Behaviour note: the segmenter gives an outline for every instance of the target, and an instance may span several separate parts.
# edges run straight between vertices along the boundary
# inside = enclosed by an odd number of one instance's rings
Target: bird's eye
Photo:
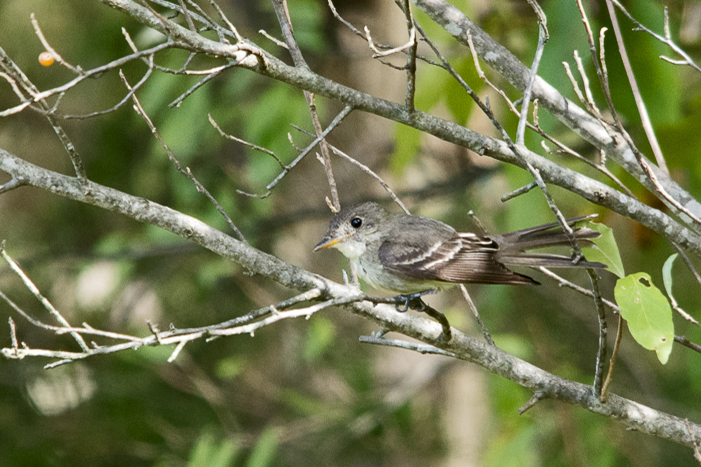
[[[362,219],[358,217],[354,217],[356,218],[351,219],[350,223],[353,228],[360,228],[362,225]]]

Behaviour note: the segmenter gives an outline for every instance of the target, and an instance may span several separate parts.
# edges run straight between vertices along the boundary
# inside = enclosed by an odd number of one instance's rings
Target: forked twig
[[[189,167],[183,168],[177,159],[173,154],[166,142],[162,139],[155,126],[144,110],[136,96],[132,92],[132,99],[134,103],[134,109],[144,120],[154,136],[165,150],[169,159],[174,164],[178,171],[190,179],[195,185],[197,191],[204,194],[215,207],[226,221],[229,226],[234,232],[240,240],[247,243],[247,241],[244,236],[215,198],[211,194],[195,177],[192,173]],[[120,70],[120,77],[127,88],[131,90],[131,87]]]

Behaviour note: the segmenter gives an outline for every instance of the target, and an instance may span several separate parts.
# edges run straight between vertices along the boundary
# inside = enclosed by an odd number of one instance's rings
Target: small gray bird
[[[314,247],[315,252],[332,246],[341,251],[350,261],[357,274],[373,287],[388,290],[412,298],[453,285],[466,283],[523,285],[539,283],[530,277],[513,271],[508,266],[572,268],[605,268],[605,264],[583,260],[575,262],[568,256],[546,253],[528,253],[527,250],[556,246],[569,246],[571,241],[558,223],[553,223],[505,234],[481,236],[473,233],[462,233],[439,221],[424,217],[401,214],[391,215],[376,203],[366,203],[342,209],[332,217],[326,236]],[[585,245],[601,235],[597,232],[587,228],[574,228],[574,237]],[[567,220],[569,225],[594,216],[585,216]]]

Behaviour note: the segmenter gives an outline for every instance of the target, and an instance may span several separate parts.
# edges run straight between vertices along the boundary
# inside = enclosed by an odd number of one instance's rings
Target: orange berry
[[[49,52],[45,51],[46,52],[42,52],[39,56],[38,59],[41,65],[46,67],[51,66],[54,62],[55,60],[53,55]]]

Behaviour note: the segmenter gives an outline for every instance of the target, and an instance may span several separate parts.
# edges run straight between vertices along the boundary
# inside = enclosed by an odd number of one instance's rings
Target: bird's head
[[[379,228],[389,215],[382,207],[375,203],[370,202],[345,208],[335,214],[331,221],[326,235],[314,248],[314,252],[331,247],[338,249],[349,259],[356,259],[364,253],[368,245],[379,238]]]

